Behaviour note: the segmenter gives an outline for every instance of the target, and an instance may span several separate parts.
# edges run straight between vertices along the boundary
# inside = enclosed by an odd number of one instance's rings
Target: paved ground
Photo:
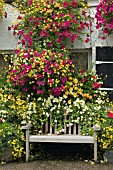
[[[91,162],[85,163],[87,162],[81,161],[76,161],[78,162],[72,161],[67,161],[55,160],[57,161],[51,160],[36,160],[38,161],[34,161],[27,163],[9,163],[6,165],[0,165],[0,170],[113,170],[113,164],[101,163],[91,164]]]

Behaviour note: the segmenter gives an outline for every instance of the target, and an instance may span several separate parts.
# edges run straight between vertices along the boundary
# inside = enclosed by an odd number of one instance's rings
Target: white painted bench
[[[26,161],[27,163],[29,159],[30,149],[29,151],[29,146],[30,142],[42,142],[59,143],[89,143],[94,144],[94,161],[97,161],[97,133],[100,129],[99,127],[95,126],[93,126],[94,132],[93,136],[84,136],[80,135],[80,125],[76,123],[71,124],[71,126],[67,126],[65,122],[64,125],[64,130],[63,134],[58,134],[57,131],[57,122],[54,126],[54,127],[50,125],[50,118],[48,118],[48,121],[43,124],[42,130],[40,134],[36,135],[33,135],[29,133],[29,130],[31,126],[29,125],[22,126],[22,129],[26,130]],[[67,117],[68,116],[65,116],[65,121]],[[69,117],[68,118],[69,120]]]

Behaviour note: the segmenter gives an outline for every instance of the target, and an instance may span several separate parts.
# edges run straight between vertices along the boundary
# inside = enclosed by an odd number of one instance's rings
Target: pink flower
[[[37,93],[38,94],[42,93],[41,92],[38,88]]]
[[[40,83],[43,87],[45,84],[45,82],[43,81]]]
[[[58,43],[61,43],[62,39],[60,36],[57,40]]]
[[[54,15],[53,13],[52,18],[54,18],[55,20],[56,17],[55,13]]]
[[[21,90],[23,91],[27,91],[28,89],[29,88],[25,87]]]
[[[68,61],[70,65],[74,63],[73,62],[72,60],[68,60]]]
[[[71,40],[73,43],[75,40],[76,39],[79,37],[75,34],[73,34]]]
[[[67,81],[67,77],[63,77],[61,80],[63,84],[64,83]]]
[[[28,2],[28,6],[31,6],[33,2],[31,1],[33,0],[29,0]]]
[[[52,84],[53,82],[53,81],[50,77],[48,80],[48,84]]]

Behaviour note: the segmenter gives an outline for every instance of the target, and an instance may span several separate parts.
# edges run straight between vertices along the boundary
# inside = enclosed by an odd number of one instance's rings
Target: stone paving
[[[5,165],[0,165],[0,170],[113,170],[113,164],[103,163],[97,163],[93,164],[93,162],[89,163],[87,163],[83,161],[79,162],[81,161],[74,162],[76,161],[64,161],[56,160],[58,161],[50,160],[39,160],[35,161],[27,163],[9,163]]]

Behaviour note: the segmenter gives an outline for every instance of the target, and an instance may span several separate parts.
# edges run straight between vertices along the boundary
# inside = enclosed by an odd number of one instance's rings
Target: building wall
[[[16,38],[13,34],[13,33],[12,29],[11,31],[8,31],[8,26],[11,26],[14,22],[15,24],[16,19],[18,15],[18,10],[14,7],[10,5],[6,5],[5,10],[7,13],[7,18],[1,19],[0,20],[0,51],[3,50],[14,50],[17,46],[17,36]]]
[[[14,22],[14,25],[19,12],[18,11],[16,8],[8,4],[7,6],[6,4],[6,9],[5,9],[8,14],[8,17],[0,20],[0,50],[12,50],[16,48],[17,46],[17,36],[16,38],[13,34],[13,31],[8,31],[8,26],[12,25]],[[69,42],[67,44],[67,48],[70,49],[82,49],[93,48],[97,46],[113,46],[113,35],[111,35],[105,40],[104,41],[98,38],[100,31],[95,29],[95,21],[92,28],[94,32],[92,33],[89,32],[91,40],[91,41],[87,43],[76,40],[73,44]],[[99,0],[88,0],[88,4],[89,3],[91,7],[90,8],[90,12],[91,16],[93,16],[95,15],[96,7],[99,2]]]

